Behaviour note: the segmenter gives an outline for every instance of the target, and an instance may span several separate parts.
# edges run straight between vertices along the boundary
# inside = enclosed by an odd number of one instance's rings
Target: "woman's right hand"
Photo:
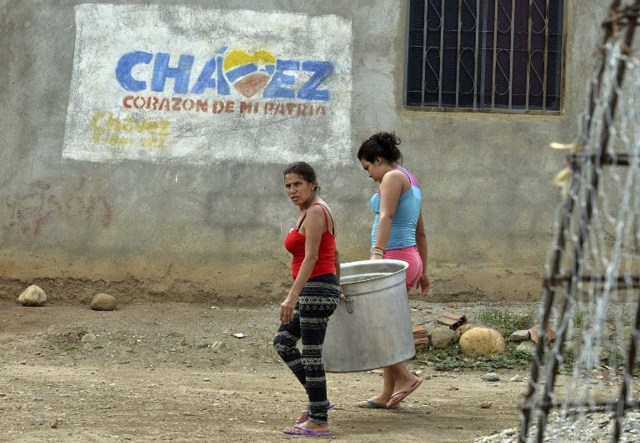
[[[296,302],[293,302],[287,299],[280,305],[280,320],[283,324],[287,324],[291,322],[293,318]]]
[[[370,257],[370,260],[379,260],[383,259],[383,257],[379,255],[375,254],[376,255],[372,254]]]

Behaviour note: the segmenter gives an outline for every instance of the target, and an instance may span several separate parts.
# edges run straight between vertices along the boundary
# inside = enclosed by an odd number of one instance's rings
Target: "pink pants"
[[[423,265],[417,246],[412,246],[407,248],[388,250],[384,252],[384,259],[393,259],[402,260],[410,264],[406,270],[406,284],[408,289],[415,287],[418,283],[422,274],[423,269]]]

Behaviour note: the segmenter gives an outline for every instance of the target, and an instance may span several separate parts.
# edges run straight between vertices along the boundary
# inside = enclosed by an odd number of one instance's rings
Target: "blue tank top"
[[[397,168],[408,176],[411,183],[411,188],[401,194],[392,223],[389,240],[385,249],[389,250],[406,248],[416,245],[416,230],[421,208],[422,195],[418,182],[409,171],[403,168]],[[380,191],[379,188],[371,198],[370,205],[375,215],[371,235],[371,247],[375,244],[380,216],[380,204],[381,202]]]

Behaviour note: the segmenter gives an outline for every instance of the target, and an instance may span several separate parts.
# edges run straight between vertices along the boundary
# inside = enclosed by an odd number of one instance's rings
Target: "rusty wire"
[[[531,364],[528,390],[521,407],[520,443],[530,441],[530,430],[537,417],[537,434],[534,441],[543,443],[548,419],[551,409],[560,407],[561,403],[556,401],[555,383],[561,361],[560,353],[555,351],[545,366],[544,361],[545,348],[550,342],[545,334],[550,322],[552,309],[557,292],[563,290],[568,294],[575,292],[582,281],[602,283],[601,277],[585,275],[580,254],[591,226],[593,211],[592,202],[596,195],[603,171],[609,166],[624,167],[629,165],[629,156],[623,153],[617,154],[613,158],[606,150],[609,143],[610,132],[608,126],[613,119],[616,111],[618,96],[616,90],[608,95],[608,118],[601,122],[603,128],[596,140],[590,140],[589,135],[595,116],[596,100],[603,77],[606,53],[604,45],[614,40],[626,56],[636,58],[633,48],[634,33],[640,17],[640,0],[623,7],[621,0],[614,0],[609,7],[609,18],[602,23],[604,34],[599,54],[601,58],[595,80],[588,97],[588,104],[578,141],[580,145],[591,144],[592,153],[571,153],[566,157],[572,171],[568,194],[561,210],[561,214],[554,237],[553,251],[547,264],[547,272],[542,285],[543,299],[541,308],[540,337]],[[594,412],[602,411],[611,412],[614,426],[611,442],[619,442],[626,410],[640,410],[639,403],[628,399],[630,381],[633,373],[637,351],[637,341],[640,334],[640,290],[640,275],[617,275],[613,282],[623,288],[635,290],[637,301],[633,331],[628,347],[618,400],[570,404],[569,409]],[[615,72],[616,81],[611,88],[620,87],[624,79],[626,66],[624,61],[618,61]],[[560,314],[563,320],[572,313],[572,304],[576,301],[566,296]],[[598,169],[599,173],[591,173],[589,184],[580,183],[577,178],[584,168]],[[565,237],[572,222],[580,226],[577,237],[573,244]],[[567,331],[564,327],[557,336],[554,350],[561,350],[565,341]],[[566,255],[571,262],[570,273],[560,272],[562,262]],[[580,186],[584,186],[582,205],[577,205]],[[541,382],[541,373],[547,374],[545,382]]]

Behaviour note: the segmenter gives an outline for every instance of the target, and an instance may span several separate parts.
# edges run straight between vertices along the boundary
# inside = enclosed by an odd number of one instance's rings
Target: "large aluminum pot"
[[[345,296],[329,320],[323,348],[323,361],[326,372],[351,372],[364,371],[388,366],[408,360],[415,355],[415,347],[413,338],[405,275],[408,263],[398,260],[385,259],[361,261],[341,264],[341,282]]]

